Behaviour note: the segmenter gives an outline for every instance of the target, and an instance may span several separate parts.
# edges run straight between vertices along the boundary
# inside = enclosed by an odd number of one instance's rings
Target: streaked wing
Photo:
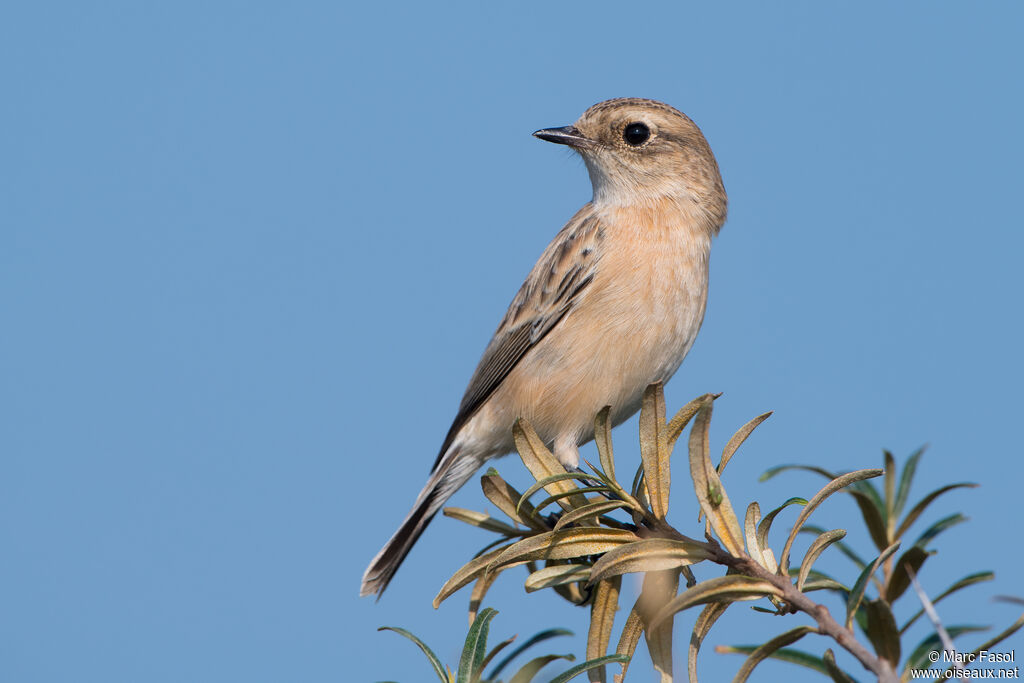
[[[469,383],[458,412],[435,462],[436,467],[459,431],[491,395],[528,352],[572,312],[581,295],[592,281],[600,255],[603,230],[591,204],[586,204],[565,226],[545,250],[515,297],[482,357]]]

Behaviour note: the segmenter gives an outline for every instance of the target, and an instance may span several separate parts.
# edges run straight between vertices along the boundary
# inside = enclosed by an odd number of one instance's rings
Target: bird
[[[518,418],[527,419],[565,468],[578,470],[579,446],[593,439],[595,415],[608,405],[613,426],[638,412],[646,386],[668,380],[677,370],[698,336],[707,302],[711,242],[727,219],[727,197],[715,156],[699,127],[681,111],[659,101],[639,98],[615,98],[590,106],[573,125],[536,130],[534,137],[569,147],[581,156],[593,186],[593,197],[566,223],[543,252],[512,301],[476,367],[426,483],[400,527],[369,564],[362,579],[360,594],[381,596],[412,547],[439,509],[487,460],[513,452],[513,425]]]

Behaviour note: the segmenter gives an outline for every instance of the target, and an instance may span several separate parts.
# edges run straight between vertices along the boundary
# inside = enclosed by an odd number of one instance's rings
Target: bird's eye
[[[623,138],[628,145],[635,146],[640,146],[650,138],[650,131],[648,126],[640,122],[635,122],[627,125],[623,132]]]

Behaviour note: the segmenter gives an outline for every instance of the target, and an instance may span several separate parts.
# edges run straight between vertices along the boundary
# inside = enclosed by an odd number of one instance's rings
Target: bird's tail
[[[475,473],[480,463],[471,458],[458,457],[460,448],[456,445],[447,451],[438,463],[409,513],[395,533],[373,559],[363,575],[360,596],[376,593],[379,597],[387,587],[414,544],[432,519],[449,498]]]

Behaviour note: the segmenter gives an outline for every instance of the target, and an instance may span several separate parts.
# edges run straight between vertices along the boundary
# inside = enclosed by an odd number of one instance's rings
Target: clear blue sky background
[[[711,435],[719,448],[738,425],[766,409],[776,411],[731,465],[725,481],[734,504],[756,499],[766,508],[821,484],[810,474],[757,484],[757,475],[771,464],[797,460],[844,470],[878,465],[884,446],[903,456],[929,441],[914,495],[966,478],[982,488],[948,494],[930,519],[963,509],[972,519],[941,536],[921,579],[933,595],[971,570],[994,569],[998,581],[939,606],[946,623],[1010,623],[1018,611],[988,600],[995,593],[1021,593],[1021,290],[1022,28],[1020,3],[715,4],[483,3],[59,3],[39,2],[0,10],[0,321],[0,679],[11,682],[428,680],[429,672],[413,645],[375,627],[398,624],[421,634],[453,664],[466,626],[464,592],[435,612],[428,601],[448,575],[488,539],[483,531],[437,519],[380,603],[355,597],[365,564],[396,526],[423,482],[478,357],[521,280],[547,242],[591,192],[584,168],[571,153],[529,137],[536,128],[569,124],[590,104],[616,95],[669,101],[699,122],[717,155],[731,200],[729,220],[714,247],[710,304],[701,337],[667,392],[670,410],[703,391],[721,391]],[[585,631],[585,613],[546,595],[523,595],[519,570],[492,590],[495,636],[528,635],[541,623]],[[736,611],[707,643],[756,642],[801,622]],[[708,681],[725,679],[741,662],[708,649],[701,663]],[[841,498],[821,510],[819,523],[838,527],[856,512]],[[637,461],[634,420],[615,432],[620,459]],[[780,664],[766,664],[760,680],[824,680]],[[692,525],[692,499],[680,474],[675,494],[679,524]],[[473,484],[454,503],[482,509],[485,501]],[[524,482],[521,464],[511,457],[497,464],[515,482]],[[852,582],[852,566],[828,557],[823,565]],[[581,637],[548,649],[583,653]],[[690,613],[679,622],[680,659],[685,642]],[[635,680],[648,680],[641,651]]]

